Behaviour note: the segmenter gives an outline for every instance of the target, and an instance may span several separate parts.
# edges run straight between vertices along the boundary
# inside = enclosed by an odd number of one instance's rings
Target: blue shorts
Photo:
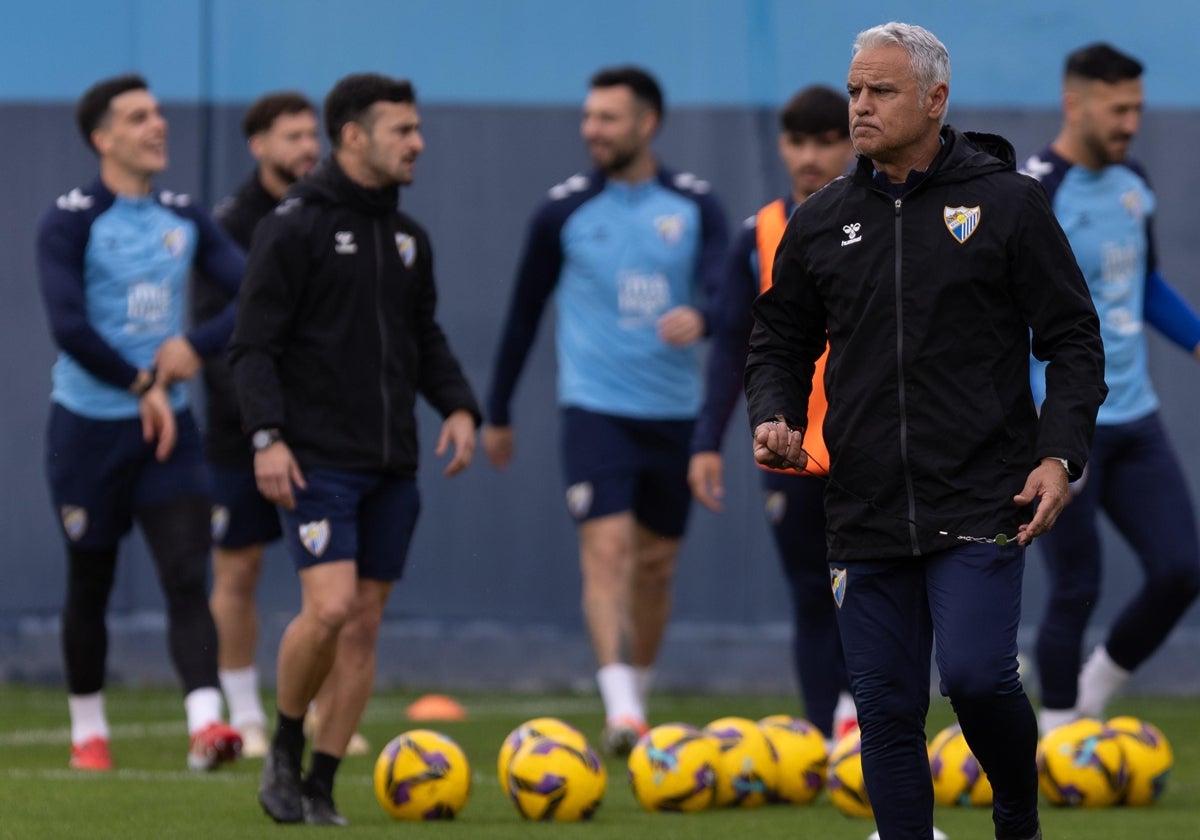
[[[282,533],[277,507],[258,492],[253,468],[233,467],[210,464],[209,469],[212,486],[212,540],[215,547],[234,549],[272,542],[280,537]]]
[[[355,559],[359,578],[391,582],[401,577],[420,508],[420,496],[415,480],[373,473],[318,469],[305,472],[306,489],[295,489],[296,508],[291,511],[282,510],[285,544],[297,570],[327,562]]]
[[[691,436],[694,424],[693,420],[649,420],[606,415],[568,406],[563,410],[561,440],[568,512],[580,522],[630,510],[639,522],[658,535],[674,538],[683,535],[690,509],[691,495],[687,480]]]
[[[51,499],[65,536],[71,544],[85,549],[114,547],[131,528],[135,514],[143,508],[186,497],[209,497],[210,486],[205,466],[201,436],[190,411],[184,410],[175,415],[179,438],[168,460],[160,463],[154,456],[154,445],[144,442],[140,418],[102,420],[83,417],[53,402],[46,433],[46,467]]]

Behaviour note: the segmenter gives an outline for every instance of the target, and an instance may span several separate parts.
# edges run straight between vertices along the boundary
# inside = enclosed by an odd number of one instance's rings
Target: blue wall
[[[91,4],[50,0],[36,4],[4,2],[0,50],[0,149],[6,196],[0,207],[0,284],[6,304],[0,341],[3,391],[0,514],[0,677],[57,678],[56,616],[62,593],[62,550],[40,467],[51,349],[37,292],[31,249],[36,218],[55,196],[93,176],[95,163],[74,132],[71,109],[76,96],[96,78],[133,69],[147,74],[171,121],[171,169],[160,182],[211,203],[229,191],[251,166],[237,129],[243,105],[268,88],[298,87],[317,99],[341,73],[369,69],[412,77],[419,88],[428,149],[403,203],[429,228],[435,244],[444,323],[475,386],[483,392],[528,214],[547,187],[587,164],[577,134],[578,108],[589,74],[602,64],[634,60],[655,69],[664,83],[671,109],[659,147],[666,162],[710,178],[734,222],[750,213],[785,185],[774,148],[774,107],[797,87],[818,80],[841,86],[854,33],[891,17],[924,23],[946,41],[953,59],[952,123],[1008,135],[1022,156],[1033,151],[1056,131],[1058,76],[1063,52],[1090,39],[1108,38],[1147,60],[1150,110],[1135,150],[1159,180],[1159,239],[1165,273],[1198,305],[1200,245],[1191,228],[1199,185],[1188,148],[1200,132],[1200,99],[1183,33],[1200,32],[1200,9],[1132,8],[1122,3],[1008,3],[949,18],[944,4],[862,2],[850,8],[783,0],[611,0],[601,5],[573,0],[347,0],[333,4],[306,0],[99,0]],[[408,570],[389,607],[390,628],[381,665],[385,679],[571,684],[588,674],[590,657],[580,635],[574,531],[561,503],[550,322],[546,322],[514,404],[519,459],[504,476],[480,462],[462,477],[446,482],[431,452],[437,418],[422,410],[425,509]],[[681,562],[676,614],[663,666],[669,683],[692,685],[791,685],[784,652],[788,613],[738,413],[728,443],[731,504],[722,517],[696,509]],[[149,562],[136,538],[122,563],[114,596],[114,671],[130,679],[162,679],[161,602]],[[1154,337],[1151,358],[1167,421],[1194,489],[1200,476],[1200,395],[1195,364]],[[281,625],[298,603],[294,575],[279,553],[271,552],[259,601],[265,612],[261,658],[268,669]],[[1096,618],[1105,622],[1138,578],[1128,550],[1110,537],[1107,587]],[[1031,556],[1025,612],[1027,633],[1040,612],[1043,590],[1036,549]],[[1174,641],[1183,655],[1195,655],[1200,611],[1193,609]],[[1160,658],[1152,685],[1178,684],[1178,671]]]
[[[574,105],[587,77],[599,65],[629,60],[646,64],[660,74],[673,102],[687,105],[774,106],[805,81],[843,82],[851,42],[857,31],[892,18],[927,25],[948,45],[954,65],[954,101],[967,105],[1054,106],[1063,52],[1090,40],[1108,39],[1149,61],[1149,93],[1157,107],[1192,107],[1200,100],[1192,72],[1194,37],[1200,26],[1197,4],[1134,4],[1120,0],[1025,0],[958,7],[931,0],[865,1],[844,5],[797,0],[402,0],[97,0],[85,4],[77,0],[4,0],[0,52],[0,100],[71,101],[93,79],[133,67],[148,73],[162,97],[184,101],[242,102],[274,87],[298,87],[319,96],[337,76],[366,68],[413,77],[429,102]]]

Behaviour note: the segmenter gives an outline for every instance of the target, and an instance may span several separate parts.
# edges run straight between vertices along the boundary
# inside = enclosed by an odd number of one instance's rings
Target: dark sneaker
[[[1035,834],[1027,838],[1024,838],[1024,840],[1042,840],[1043,836],[1040,826]]]
[[[306,793],[301,798],[304,823],[311,825],[324,825],[347,826],[349,821],[337,811],[331,795],[319,793],[310,794]]]
[[[273,743],[264,759],[258,794],[258,800],[265,813],[279,823],[296,823],[304,820],[305,816],[302,804],[299,757],[292,755],[278,744]]]

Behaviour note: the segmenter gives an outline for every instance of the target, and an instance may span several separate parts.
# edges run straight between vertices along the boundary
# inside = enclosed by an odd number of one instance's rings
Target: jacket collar
[[[342,204],[367,215],[382,216],[396,212],[399,200],[399,185],[375,189],[362,186],[349,178],[331,156],[322,160],[309,175],[299,181],[289,190],[288,195],[319,203]]]

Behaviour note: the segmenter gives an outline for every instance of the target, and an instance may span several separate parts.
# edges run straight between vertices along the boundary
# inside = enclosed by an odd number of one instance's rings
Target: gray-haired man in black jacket
[[[925,738],[930,654],[935,637],[942,692],[950,698],[966,738],[994,788],[993,823],[999,840],[1040,839],[1035,758],[1037,723],[1016,669],[1024,547],[1051,526],[1067,499],[1068,477],[1079,477],[1088,456],[1097,410],[1106,393],[1098,318],[1071,250],[1038,183],[1016,172],[1013,147],[1000,137],[961,133],[943,124],[949,92],[949,56],[939,40],[921,27],[891,22],[859,34],[848,76],[850,130],[859,156],[858,170],[814,195],[792,216],[775,263],[773,287],[757,301],[745,381],[756,459],[767,466],[804,468],[803,433],[814,362],[830,342],[825,378],[829,407],[823,429],[830,456],[826,506],[831,583],[861,730],[863,771],[882,840],[931,840],[933,801]],[[1039,417],[1031,394],[1028,355],[1047,360],[1047,397]]]

